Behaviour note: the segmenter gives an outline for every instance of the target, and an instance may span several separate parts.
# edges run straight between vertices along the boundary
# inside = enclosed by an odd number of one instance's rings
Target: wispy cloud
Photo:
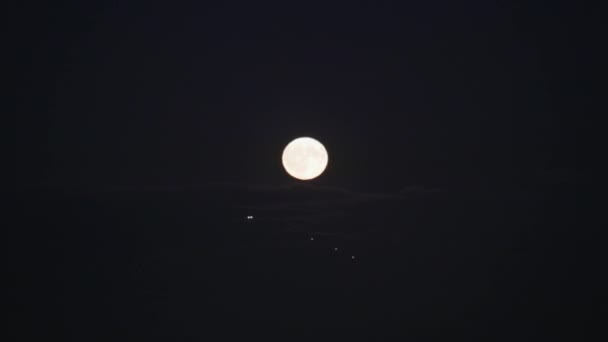
[[[236,207],[248,213],[254,214],[261,219],[269,221],[277,221],[294,230],[317,230],[327,232],[333,229],[345,229],[344,222],[349,222],[349,231],[354,232],[366,229],[374,219],[374,215],[384,215],[390,210],[401,210],[406,207],[408,202],[437,193],[438,189],[428,189],[422,186],[407,187],[395,193],[379,194],[364,193],[341,188],[311,185],[280,186],[262,185],[254,185],[216,184],[211,186],[219,191],[227,191],[238,197]]]

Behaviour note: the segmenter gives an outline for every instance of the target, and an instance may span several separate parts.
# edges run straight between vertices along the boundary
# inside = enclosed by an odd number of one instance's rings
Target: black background
[[[22,3],[7,10],[8,52],[12,95],[6,103],[12,129],[16,188],[7,238],[8,264],[12,277],[9,306],[16,312],[16,336],[58,337],[63,340],[122,339],[194,340],[212,332],[248,335],[238,327],[298,328],[337,327],[343,333],[363,330],[371,334],[399,332],[407,336],[472,336],[525,340],[564,335],[558,326],[584,331],[592,314],[592,292],[579,288],[595,251],[583,247],[590,237],[578,231],[580,134],[574,118],[589,109],[593,36],[599,26],[598,13],[581,5],[557,2],[448,1],[400,2],[359,1],[314,3],[310,2],[79,2]],[[291,179],[282,168],[279,157],[286,143],[299,136],[317,137],[330,152],[327,172],[307,186]],[[300,223],[302,191],[307,201],[318,202],[309,228]],[[255,221],[255,235],[243,216],[283,203],[262,215],[278,225]],[[330,253],[334,245],[344,246],[342,258]],[[362,220],[367,226],[354,234],[349,229]],[[351,254],[366,256],[352,263]],[[317,235],[318,245],[305,244]],[[285,231],[296,226],[301,235]]]

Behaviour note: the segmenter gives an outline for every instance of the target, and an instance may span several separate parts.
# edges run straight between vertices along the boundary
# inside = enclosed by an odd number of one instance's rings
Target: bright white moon
[[[318,141],[312,138],[306,137],[301,137],[290,142],[285,148],[282,155],[282,162],[284,167],[288,174],[297,179],[304,180],[309,180],[318,177],[326,169],[328,162],[328,155],[324,146]]]

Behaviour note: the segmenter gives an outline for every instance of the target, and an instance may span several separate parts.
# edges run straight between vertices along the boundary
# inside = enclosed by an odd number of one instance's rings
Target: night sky
[[[443,1],[262,2],[258,1],[123,2],[83,1],[20,4],[8,8],[10,90],[5,112],[9,112],[15,170],[6,240],[11,340],[42,338],[68,341],[119,340],[187,340],[252,338],[251,328],[300,336],[302,332],[335,330],[342,339],[351,336],[453,339],[457,337],[502,341],[528,341],[567,336],[582,341],[594,315],[592,263],[596,255],[580,226],[579,164],[581,134],[573,118],[589,107],[592,33],[599,28],[598,12],[563,2]],[[329,152],[329,167],[319,178],[306,182],[291,178],[280,165],[284,145],[303,135],[320,140]]]

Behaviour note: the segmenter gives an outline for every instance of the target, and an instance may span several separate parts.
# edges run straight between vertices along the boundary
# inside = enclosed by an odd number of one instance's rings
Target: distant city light
[[[313,241],[314,239],[314,237],[310,237],[310,240]]]
[[[334,248],[334,251],[338,251],[338,248]]]
[[[352,259],[355,259],[355,256],[351,256]]]

